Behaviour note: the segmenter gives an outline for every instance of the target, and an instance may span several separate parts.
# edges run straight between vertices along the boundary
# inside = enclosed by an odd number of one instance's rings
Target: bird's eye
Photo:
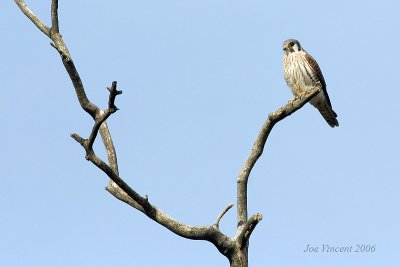
[[[289,45],[291,47],[295,46],[294,45],[294,42],[290,42]]]

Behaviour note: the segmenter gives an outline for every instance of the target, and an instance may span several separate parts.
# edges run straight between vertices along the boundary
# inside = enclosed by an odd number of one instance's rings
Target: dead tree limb
[[[51,44],[60,54],[63,64],[71,80],[81,107],[93,118],[94,122],[91,133],[87,139],[83,138],[75,133],[70,135],[85,149],[86,158],[110,178],[110,182],[106,189],[119,200],[123,201],[174,233],[188,239],[210,241],[224,255],[229,259],[231,267],[248,267],[248,247],[249,239],[256,226],[262,219],[262,215],[257,213],[248,219],[247,210],[247,185],[250,173],[263,151],[268,136],[275,124],[299,109],[320,91],[319,85],[307,92],[300,98],[295,98],[275,112],[271,113],[262,127],[250,154],[237,178],[237,231],[235,237],[230,237],[222,233],[219,228],[219,223],[228,210],[232,208],[233,204],[228,205],[219,215],[214,224],[202,226],[192,226],[184,224],[173,218],[150,202],[147,195],[143,196],[138,193],[123,180],[119,175],[116,151],[106,121],[110,116],[118,110],[115,104],[116,97],[123,92],[117,90],[117,82],[113,82],[109,89],[109,96],[108,107],[104,110],[100,109],[88,99],[81,79],[66,45],[60,33],[58,11],[58,0],[51,0],[51,27],[46,26],[29,8],[23,0],[14,0],[20,9],[34,24],[37,28],[52,40]],[[98,157],[93,150],[93,145],[99,132],[106,150],[108,159],[108,164]]]
[[[258,159],[262,155],[266,141],[271,131],[275,124],[289,116],[302,107],[317,94],[321,91],[320,87],[316,86],[302,95],[301,97],[297,97],[292,100],[290,100],[288,104],[278,109],[277,111],[270,113],[267,119],[262,127],[256,140],[254,143],[252,150],[248,158],[244,164],[237,178],[237,214],[238,232],[241,232],[241,225],[247,221],[247,186],[250,173]]]

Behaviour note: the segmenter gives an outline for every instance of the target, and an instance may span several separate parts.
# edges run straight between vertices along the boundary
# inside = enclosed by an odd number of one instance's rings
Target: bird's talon
[[[294,102],[296,101],[297,97],[296,98],[290,99],[288,100],[288,104],[290,104],[293,108],[294,106]]]
[[[298,95],[299,99],[302,99],[307,93],[308,92],[303,92],[301,93],[300,93],[299,97]]]

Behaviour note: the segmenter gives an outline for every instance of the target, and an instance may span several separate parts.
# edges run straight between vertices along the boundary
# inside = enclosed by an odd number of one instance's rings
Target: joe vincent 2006
[[[318,252],[337,253],[345,253],[352,252],[352,246],[333,246],[326,244],[325,244],[321,246],[313,246],[309,244],[307,244],[307,246],[303,252]]]

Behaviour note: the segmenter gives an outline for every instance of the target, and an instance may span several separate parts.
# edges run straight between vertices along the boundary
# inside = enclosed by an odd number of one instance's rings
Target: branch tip
[[[258,213],[256,214],[251,216],[247,222],[244,225],[241,232],[240,233],[237,238],[237,240],[242,247],[246,246],[251,235],[253,231],[257,225],[262,219],[262,214]]]
[[[107,87],[107,89],[109,92],[110,93],[109,98],[108,107],[109,109],[113,109],[112,113],[117,112],[115,111],[120,110],[115,106],[115,102],[116,96],[122,94],[122,91],[117,90],[117,82],[115,81],[113,81],[111,86],[109,87]]]
[[[88,141],[77,134],[76,133],[72,133],[70,136],[76,141],[84,147],[85,147],[85,142]]]

